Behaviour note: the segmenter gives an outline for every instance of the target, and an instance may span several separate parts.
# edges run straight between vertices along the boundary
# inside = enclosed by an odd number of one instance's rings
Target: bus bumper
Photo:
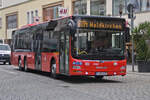
[[[78,70],[74,71],[69,75],[74,76],[125,76],[126,74],[126,70],[118,71],[109,71],[111,72],[103,71],[99,71],[95,72],[91,71],[76,71]]]

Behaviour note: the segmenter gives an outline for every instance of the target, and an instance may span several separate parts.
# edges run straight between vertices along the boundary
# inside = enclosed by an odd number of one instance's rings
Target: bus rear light
[[[74,66],[71,68],[76,69],[81,69],[81,67],[79,66]]]

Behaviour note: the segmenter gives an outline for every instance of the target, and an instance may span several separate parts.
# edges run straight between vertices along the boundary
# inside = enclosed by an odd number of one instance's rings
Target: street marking
[[[6,72],[10,74],[15,74],[16,75],[18,73],[6,70],[0,68],[0,71]]]

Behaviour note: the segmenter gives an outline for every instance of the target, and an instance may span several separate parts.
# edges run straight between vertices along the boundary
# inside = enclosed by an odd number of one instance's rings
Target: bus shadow
[[[18,69],[14,69],[20,72],[27,73],[31,73],[42,76],[50,77],[50,73],[46,72],[42,72],[42,71],[27,69],[29,70],[25,72],[26,71],[20,70],[17,68]]]
[[[93,77],[88,76],[84,76],[72,77],[64,76],[60,76],[63,78],[59,78],[59,80],[69,83],[75,84],[88,83],[124,83],[121,81],[116,80],[108,79],[104,77],[104,79],[97,79]]]
[[[34,74],[42,76],[51,78],[52,79],[61,81],[73,84],[89,83],[124,83],[123,81],[119,81],[114,79],[105,78],[104,76],[104,79],[97,79],[91,76],[70,76],[58,75],[60,76],[56,79],[52,78],[50,75],[50,73],[46,72],[37,71],[33,70],[29,70],[26,72],[22,71],[20,72],[29,73],[34,73]],[[17,69],[15,70],[19,71],[21,70]]]

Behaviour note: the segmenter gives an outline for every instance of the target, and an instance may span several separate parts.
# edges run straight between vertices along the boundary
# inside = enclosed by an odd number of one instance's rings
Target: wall
[[[106,15],[110,15],[111,17],[112,13],[112,0],[106,0]]]
[[[0,0],[0,9],[2,6],[2,0]]]
[[[136,15],[136,19],[134,21],[134,25],[135,27],[139,25],[141,23],[146,22],[144,21],[149,21],[150,23],[150,19],[149,15],[150,17],[150,12],[145,12],[141,13],[134,14]],[[130,25],[130,19],[128,19],[128,15],[124,15],[123,18],[127,18],[126,19],[129,23]]]
[[[0,9],[0,16],[2,19],[2,28],[0,30],[0,39],[9,38],[11,38],[11,31],[13,30],[6,30],[6,15],[14,12],[18,12],[18,28],[20,28],[25,25],[27,24],[27,12],[29,12],[33,11],[38,10],[38,14],[40,18],[40,22],[44,21],[43,20],[42,15],[43,17],[43,9],[44,5],[52,4],[55,3],[60,2],[64,2],[64,7],[68,9],[69,12],[68,15],[72,15],[72,1],[74,0],[30,0],[26,2],[24,2],[18,5],[14,5],[6,8]],[[143,12],[145,13],[140,13],[136,14],[135,25],[136,26],[145,21],[150,21],[149,16],[150,16],[150,12]],[[112,0],[106,0],[106,15],[112,15]],[[89,4],[88,2],[87,8],[88,12],[87,12],[89,16],[90,13]],[[129,20],[127,15],[122,16],[125,18],[126,18],[129,23],[130,23],[130,18]],[[18,2],[21,0],[16,0],[17,1],[15,2],[16,1],[14,0],[9,0],[7,1],[11,1],[15,3]],[[86,0],[89,2],[90,2],[90,0]],[[6,37],[7,36],[9,37]]]
[[[3,0],[3,7],[7,7],[10,6],[23,2],[28,1],[29,0]]]
[[[143,22],[148,21],[150,22],[150,16],[149,18],[150,14],[150,11],[148,11],[146,12],[137,13],[135,14],[136,16],[136,20],[135,18],[134,25],[135,27],[139,25],[139,24]],[[112,6],[113,8],[112,4],[112,0],[106,0],[106,15],[112,15]],[[126,14],[122,16],[124,19],[125,17],[128,22],[129,23],[130,23],[130,19],[128,19],[128,15]],[[119,17],[118,15],[117,17]]]
[[[14,13],[12,12],[17,12],[18,14],[18,28],[20,28],[25,25],[27,24],[27,12],[38,10],[38,13],[40,14],[38,14],[40,18],[40,22],[42,22],[43,17],[42,19],[43,12],[42,9],[43,11],[43,5],[46,5],[62,1],[63,0],[30,0],[30,1],[23,3],[22,4],[9,7],[1,9],[0,10],[0,16],[2,19],[2,28],[0,30],[0,39],[10,39],[11,37],[11,30],[6,30],[6,15],[9,14]],[[69,3],[68,0],[65,1],[68,3]],[[64,5],[67,7],[70,7],[66,5]],[[71,11],[70,9],[69,11]],[[7,36],[9,37],[6,37]]]

